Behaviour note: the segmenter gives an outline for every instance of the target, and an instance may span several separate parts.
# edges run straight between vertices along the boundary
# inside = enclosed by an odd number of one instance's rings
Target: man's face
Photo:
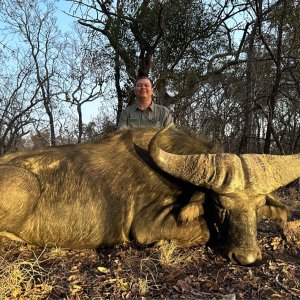
[[[138,80],[135,86],[134,91],[135,95],[137,98],[138,99],[144,99],[149,98],[147,99],[152,100],[153,90],[152,85],[150,80],[146,78],[144,78],[139,80]]]

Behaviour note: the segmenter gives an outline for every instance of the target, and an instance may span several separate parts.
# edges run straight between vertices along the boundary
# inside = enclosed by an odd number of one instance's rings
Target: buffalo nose
[[[249,265],[254,263],[257,261],[261,260],[262,258],[261,250],[258,248],[252,249],[238,248],[234,248],[229,251],[228,256],[231,262],[240,264],[241,265]]]

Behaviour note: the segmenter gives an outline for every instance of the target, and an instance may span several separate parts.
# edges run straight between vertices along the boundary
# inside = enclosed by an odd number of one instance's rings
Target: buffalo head
[[[300,154],[283,156],[279,155],[247,154],[238,156],[238,155],[226,153],[208,154],[181,155],[169,153],[160,148],[160,140],[170,126],[159,131],[151,141],[149,148],[150,153],[155,163],[164,171],[175,177],[193,184],[197,186],[201,186],[213,191],[217,196],[216,204],[226,211],[223,224],[226,226],[226,246],[227,254],[230,260],[245,265],[251,264],[258,260],[262,257],[257,241],[257,213],[264,210],[265,201],[273,201],[268,195],[275,190],[300,177]],[[284,205],[278,205],[279,208],[284,208]]]

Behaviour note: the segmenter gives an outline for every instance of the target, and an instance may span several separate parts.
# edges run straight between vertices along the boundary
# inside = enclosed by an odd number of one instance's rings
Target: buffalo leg
[[[0,192],[1,190],[0,199],[0,231],[18,235],[24,224],[32,214],[37,204],[37,200],[40,194],[40,186],[37,177],[32,173],[22,168],[9,165],[2,165],[0,168]]]
[[[185,223],[179,222],[175,216],[171,213],[161,212],[156,218],[149,220],[149,214],[142,214],[136,217],[133,223],[131,230],[131,237],[135,240],[141,244],[151,244],[163,240],[176,240],[179,245],[186,246],[191,246],[199,244],[204,244],[208,241],[209,237],[209,231],[206,223],[204,219],[200,217],[192,221]]]

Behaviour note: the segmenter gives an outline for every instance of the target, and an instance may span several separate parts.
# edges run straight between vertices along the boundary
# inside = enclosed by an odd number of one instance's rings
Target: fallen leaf
[[[107,274],[111,271],[110,270],[104,267],[100,267],[102,266],[96,268],[102,273]]]

